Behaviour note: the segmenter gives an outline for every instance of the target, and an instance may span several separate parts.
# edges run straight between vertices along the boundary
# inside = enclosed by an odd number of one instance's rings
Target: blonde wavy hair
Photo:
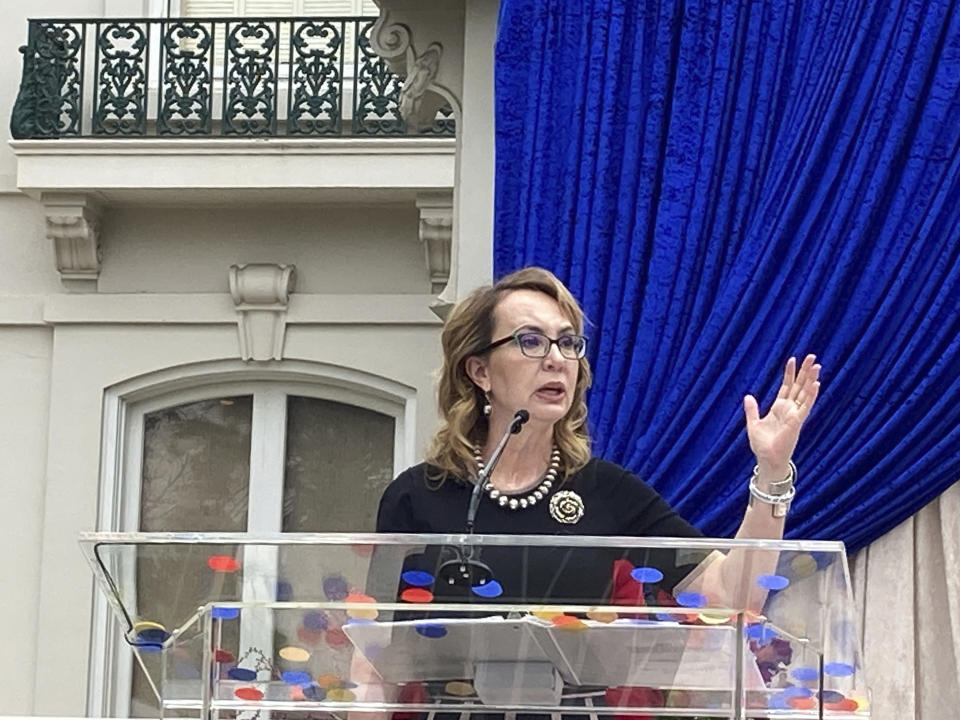
[[[514,290],[531,290],[541,292],[555,300],[578,334],[583,332],[584,313],[570,291],[548,269],[528,267],[506,276],[494,285],[480,287],[456,305],[449,314],[442,332],[443,363],[439,372],[438,401],[442,424],[428,446],[426,461],[431,467],[428,473],[429,480],[439,484],[449,477],[464,483],[476,473],[473,446],[485,444],[489,424],[482,411],[486,398],[465,371],[468,357],[479,355],[493,341],[494,311],[503,297]],[[587,358],[581,358],[570,411],[554,425],[554,441],[560,453],[564,477],[584,467],[591,457],[585,394],[591,383],[591,372]]]

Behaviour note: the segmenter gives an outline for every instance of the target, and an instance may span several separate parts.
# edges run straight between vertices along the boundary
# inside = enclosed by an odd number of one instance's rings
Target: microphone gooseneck
[[[523,426],[529,419],[529,412],[524,409],[518,409],[486,465],[479,473],[474,487],[471,494],[466,520],[466,530],[468,534],[473,532],[475,520],[486,481],[499,461],[502,454],[511,435],[518,434]]]
[[[436,573],[437,581],[442,585],[456,586],[473,588],[484,586],[492,580],[494,575],[490,567],[479,560],[479,552],[475,558],[475,547],[464,543],[462,545],[451,547],[454,557],[442,563]],[[519,433],[522,427],[529,419],[529,412],[523,408],[516,412],[507,429],[501,438],[489,461],[479,473],[469,501],[466,522],[466,531],[468,535],[473,534],[475,519],[486,482],[499,460],[511,435]]]

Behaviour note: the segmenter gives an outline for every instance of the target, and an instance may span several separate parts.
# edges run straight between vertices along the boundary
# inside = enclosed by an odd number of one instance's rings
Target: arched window
[[[109,389],[105,395],[104,471],[99,529],[150,532],[370,532],[375,525],[378,496],[398,471],[412,462],[413,389],[362,373],[308,363],[285,362],[283,371],[253,371],[229,362],[171,371]],[[101,698],[96,715],[156,717],[158,707],[147,679],[114,632],[106,632],[113,618],[94,622],[93,697]],[[183,604],[183,618],[202,601],[202,588],[178,587],[175,599],[162,586],[163,568],[154,568],[136,578],[139,607],[149,616],[151,603]],[[156,615],[169,616],[171,608],[164,606]]]

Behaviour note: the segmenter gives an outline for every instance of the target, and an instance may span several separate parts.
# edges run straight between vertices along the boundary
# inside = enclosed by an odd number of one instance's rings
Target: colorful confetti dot
[[[828,710],[851,712],[860,708],[861,706],[857,701],[851,698],[844,698],[844,699],[834,703],[824,702],[824,708]]]
[[[215,619],[226,620],[236,619],[240,613],[240,609],[235,607],[230,607],[214,606],[211,610],[211,617]]]
[[[684,607],[701,608],[707,604],[707,598],[701,594],[693,592],[684,592],[677,594],[676,599],[679,605]]]
[[[156,629],[165,630],[165,627],[161,624],[156,622],[150,621],[139,621],[133,625],[133,629],[134,633],[138,633],[143,630],[150,629]]]
[[[403,591],[400,596],[401,600],[412,603],[428,603],[433,601],[434,597],[432,592],[424,588],[418,587],[411,587]]]
[[[586,614],[589,619],[606,624],[611,623],[618,619],[618,616],[616,612],[611,611],[590,610]]]
[[[229,678],[240,681],[248,682],[256,679],[258,673],[252,669],[236,667],[230,669],[227,674]]]
[[[208,558],[207,563],[210,568],[216,572],[223,572],[225,573],[237,571],[240,567],[239,562],[234,557],[223,555],[215,555]]]
[[[326,691],[323,687],[313,684],[302,688],[302,691],[305,698],[315,701],[323,701],[326,697]]]
[[[263,697],[263,692],[258,689],[250,687],[243,687],[235,689],[234,694],[237,698],[250,701],[260,701]]]
[[[428,638],[440,638],[446,636],[448,632],[446,628],[442,624],[432,623],[426,623],[422,624],[417,624],[415,627],[416,632],[422,636]]]
[[[552,619],[553,625],[563,630],[576,631],[584,630],[589,627],[578,618],[574,616],[562,614]]]
[[[462,681],[450,681],[445,686],[444,690],[446,694],[452,695],[458,697],[467,697],[475,694],[475,689],[471,683]]]
[[[817,680],[819,676],[819,673],[817,669],[812,667],[797,667],[791,671],[790,675],[797,680],[804,682],[809,682]]]
[[[746,632],[747,637],[758,642],[761,646],[768,644],[777,637],[776,631],[772,628],[768,626],[760,624],[752,624],[747,627]]]
[[[349,639],[341,629],[337,628],[331,628],[325,632],[325,640],[329,646],[335,649],[343,649],[351,644]]]
[[[814,575],[818,569],[816,559],[808,553],[800,553],[792,558],[790,562],[790,568],[797,578],[805,578]]]
[[[325,674],[317,677],[316,682],[319,687],[327,689],[339,687],[341,682],[339,676],[332,674]]]
[[[434,583],[434,576],[428,572],[417,570],[410,570],[403,573],[401,577],[406,584],[417,586],[428,586]]]
[[[302,623],[305,628],[314,631],[325,631],[329,625],[329,619],[325,612],[319,611],[312,611],[304,614]]]
[[[229,663],[233,663],[235,660],[235,656],[227,650],[221,649],[216,649],[214,652],[214,658],[216,662],[225,664]]]
[[[702,623],[709,625],[718,625],[727,623],[731,620],[731,616],[728,614],[708,610],[700,613],[697,617]]]
[[[283,580],[279,580],[276,585],[276,600],[280,602],[286,602],[291,600],[293,596],[293,590],[292,585],[288,582]]]
[[[286,671],[281,674],[282,680],[286,683],[292,685],[302,685],[311,683],[313,679],[309,673],[302,671]]]
[[[326,697],[327,700],[338,702],[352,702],[356,699],[356,695],[351,690],[339,688],[335,688],[328,691]]]
[[[292,662],[305,662],[310,659],[310,654],[306,649],[296,646],[285,646],[278,651],[278,655],[283,659]]]
[[[781,590],[785,588],[789,585],[789,579],[780,575],[759,575],[756,580],[756,584],[761,587],[768,590]]]
[[[473,586],[471,589],[474,594],[480,597],[487,598],[496,598],[503,594],[503,589],[499,582],[495,580],[491,580],[484,584]]]
[[[824,673],[836,677],[842,677],[852,675],[855,670],[854,666],[850,664],[839,662],[831,662],[824,665]]]
[[[170,633],[165,630],[161,625],[156,627],[144,627],[135,633],[138,644],[151,645],[161,645],[170,637]]]
[[[630,574],[633,579],[641,583],[656,583],[663,579],[663,573],[656,568],[648,567],[637,567],[632,570]]]
[[[335,602],[343,601],[349,595],[349,587],[345,579],[340,575],[332,575],[324,578],[322,582],[323,591],[328,600]]]
[[[376,608],[364,609],[354,608],[347,611],[347,615],[352,618],[370,620],[374,620],[378,617],[379,612]],[[375,603],[376,601],[373,597],[360,593],[348,593],[343,601],[350,603]]]
[[[771,696],[768,701],[768,709],[781,709],[786,710],[790,709],[788,702],[788,697],[781,693]]]

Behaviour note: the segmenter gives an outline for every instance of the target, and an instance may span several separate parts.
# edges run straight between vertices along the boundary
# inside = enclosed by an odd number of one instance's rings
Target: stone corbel
[[[419,213],[419,238],[423,246],[433,294],[441,294],[449,282],[451,263],[451,252],[453,225],[453,199],[452,192],[444,193],[424,193],[417,196],[416,203]]]
[[[95,292],[101,266],[102,253],[99,241],[100,211],[97,205],[86,195],[56,195],[44,194],[41,199],[43,204],[46,224],[46,235],[54,244],[57,269],[64,287],[74,290]]]
[[[433,125],[440,108],[449,103],[457,119],[461,113],[457,93],[447,81],[451,81],[457,86],[462,83],[462,69],[442,66],[441,61],[444,54],[444,45],[440,42],[431,42],[422,52],[418,52],[412,41],[412,34],[409,25],[396,21],[396,16],[404,14],[384,7],[369,35],[371,48],[386,61],[392,72],[404,78],[403,85],[399,94],[399,112],[407,126],[408,132],[417,132]],[[462,25],[459,29],[462,35]]]
[[[245,361],[282,360],[286,326],[286,316],[290,293],[294,291],[295,277],[295,265],[256,264],[232,265],[229,272],[230,291],[237,311],[240,353],[241,359]]]

